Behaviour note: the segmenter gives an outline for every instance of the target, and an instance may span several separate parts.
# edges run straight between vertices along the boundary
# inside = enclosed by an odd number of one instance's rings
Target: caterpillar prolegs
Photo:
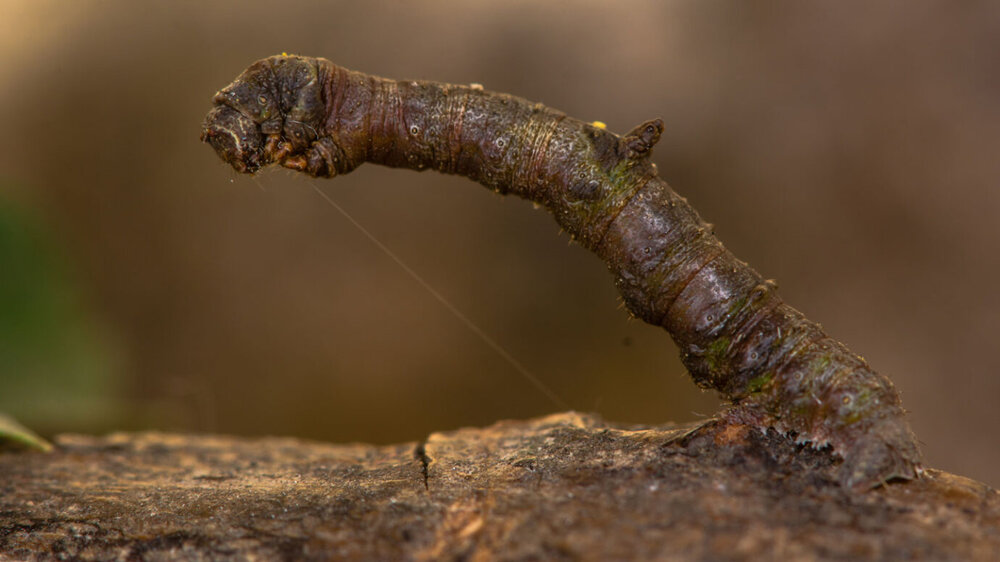
[[[920,454],[897,392],[890,381],[779,298],[774,285],[728,251],[692,207],[659,177],[648,156],[664,128],[659,119],[644,123],[622,137],[528,100],[471,86],[385,79],[341,68],[324,59],[282,55],[257,61],[214,97],[215,105],[206,118],[202,136],[236,171],[251,173],[273,163],[321,178],[349,172],[364,162],[464,175],[499,193],[512,193],[546,206],[569,234],[605,260],[631,313],[647,322],[665,328],[679,345],[684,363],[698,386],[715,389],[734,404],[721,415],[728,420],[792,433],[818,447],[828,445],[844,460],[839,470],[842,485],[863,490],[895,478],[912,479],[920,470]]]

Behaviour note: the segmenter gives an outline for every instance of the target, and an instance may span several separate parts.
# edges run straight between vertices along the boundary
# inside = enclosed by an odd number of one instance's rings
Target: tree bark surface
[[[866,493],[849,492],[836,483],[836,458],[776,434],[714,420],[691,426],[628,427],[606,423],[593,416],[568,412],[534,420],[501,422],[489,427],[434,433],[423,442],[388,446],[327,444],[284,438],[254,439],[148,433],[57,437],[54,453],[5,452],[0,459],[0,559],[220,560],[224,559],[491,560],[872,560],[880,559],[995,560],[1000,550],[1000,499],[995,489],[965,478],[929,469],[918,480],[894,483]]]

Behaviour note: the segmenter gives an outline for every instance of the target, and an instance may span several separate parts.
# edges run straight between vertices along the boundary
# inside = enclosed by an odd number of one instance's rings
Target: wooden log
[[[965,478],[929,469],[916,481],[898,482],[864,493],[849,492],[836,481],[837,459],[780,435],[714,420],[693,426],[629,427],[606,423],[593,416],[565,413],[528,421],[505,421],[492,426],[431,434],[425,442],[387,446],[326,444],[286,438],[244,438],[147,433],[57,437],[54,453],[8,452],[0,456],[0,559],[171,560],[269,559],[446,560],[813,560],[850,559],[994,560],[1000,550],[1000,498],[994,489]]]

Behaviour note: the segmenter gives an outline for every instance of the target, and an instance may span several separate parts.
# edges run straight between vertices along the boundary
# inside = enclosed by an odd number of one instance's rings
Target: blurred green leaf
[[[4,198],[5,186],[0,183],[0,410],[5,412],[44,432],[65,430],[88,431],[105,429],[114,420],[120,406],[112,350],[106,332],[87,307],[73,276],[73,262],[50,233],[44,220],[29,207]],[[23,433],[11,431],[7,435],[0,426],[0,438]]]
[[[0,412],[0,452],[8,445],[18,448],[31,449],[47,452],[49,452],[54,448],[51,444],[23,426],[11,417]]]

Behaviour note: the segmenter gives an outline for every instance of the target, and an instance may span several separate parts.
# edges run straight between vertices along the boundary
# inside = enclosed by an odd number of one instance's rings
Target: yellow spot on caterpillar
[[[606,129],[607,125],[604,122],[600,121],[594,121],[590,124],[593,126],[600,129]]]
[[[288,56],[288,53],[287,52],[283,52],[282,51],[281,56],[286,57]]]

